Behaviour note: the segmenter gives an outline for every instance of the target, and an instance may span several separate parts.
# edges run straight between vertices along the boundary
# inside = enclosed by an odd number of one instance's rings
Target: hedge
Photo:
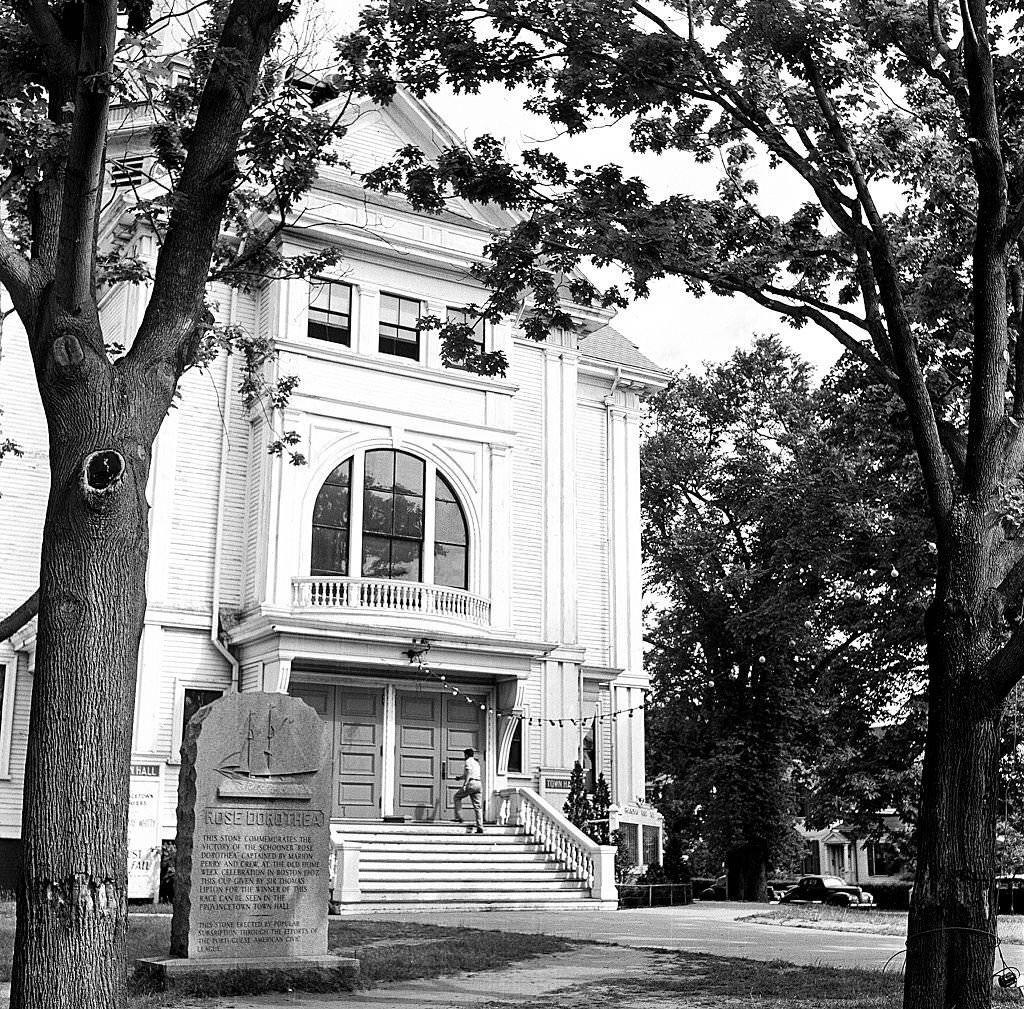
[[[876,907],[882,910],[908,911],[912,882],[892,882],[890,883],[873,883],[862,885],[861,889],[872,895]]]

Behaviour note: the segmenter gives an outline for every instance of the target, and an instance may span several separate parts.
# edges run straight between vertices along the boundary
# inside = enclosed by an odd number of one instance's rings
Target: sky
[[[703,363],[725,360],[736,347],[748,345],[754,335],[776,333],[822,374],[839,357],[840,347],[832,337],[810,325],[796,331],[774,314],[739,296],[730,298],[708,294],[699,298],[687,292],[678,277],[652,282],[650,297],[636,301],[618,314],[613,325],[639,347],[642,352],[664,368],[701,370]],[[431,96],[426,102],[467,142],[487,131],[503,139],[510,154],[534,145],[555,152],[573,166],[615,163],[644,179],[655,199],[684,191],[700,196],[712,196],[720,173],[717,165],[699,165],[678,151],[661,156],[630,152],[626,128],[611,124],[572,138],[558,136],[552,124],[523,110],[521,94],[493,86],[474,97],[447,93]],[[808,198],[810,191],[789,169],[765,169],[760,178],[764,205],[775,213],[788,214]],[[603,272],[592,279],[617,282],[615,273]]]

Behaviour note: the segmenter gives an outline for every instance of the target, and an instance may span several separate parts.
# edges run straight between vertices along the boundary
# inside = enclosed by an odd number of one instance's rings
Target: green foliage
[[[587,831],[594,840],[602,844],[610,844],[609,814],[611,803],[610,789],[602,770],[597,778],[592,799],[592,823]]]
[[[594,817],[594,811],[586,791],[584,773],[580,762],[576,761],[570,775],[568,795],[563,806],[563,811],[570,822],[580,830],[589,834],[591,830],[590,822]]]
[[[812,820],[856,819],[880,830],[883,810],[895,805],[911,819],[920,736],[906,729],[921,688],[923,659],[919,625],[933,557],[920,545],[925,529],[920,485],[911,466],[911,448],[863,408],[864,398],[877,397],[879,411],[892,408],[892,397],[869,384],[863,370],[845,360],[817,392],[811,388],[807,367],[773,338],[761,338],[703,376],[682,375],[655,401],[643,451],[644,542],[651,584],[662,604],[648,615],[653,692],[648,714],[650,759],[664,774],[660,804],[671,829],[707,841],[719,860],[734,851],[758,851],[766,867],[787,862],[801,847],[792,827],[802,799],[811,796]],[[880,734],[874,724],[883,717],[893,725]],[[888,765],[879,758],[884,746],[892,753]]]
[[[609,843],[615,845],[616,851],[614,858],[614,873],[616,883],[625,883],[628,879],[630,870],[634,869],[636,864],[630,856],[623,831],[617,830],[610,833]]]

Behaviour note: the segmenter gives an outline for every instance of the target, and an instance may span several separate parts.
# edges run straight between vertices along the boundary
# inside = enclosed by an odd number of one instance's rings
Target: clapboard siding
[[[246,498],[249,492],[248,483],[249,422],[238,391],[241,378],[242,357],[237,353],[225,367],[230,369],[230,381],[228,385],[229,420],[228,429],[228,454],[223,511],[221,590],[221,606],[238,609],[242,601],[243,591],[242,585],[246,536]],[[235,310],[236,322],[246,333],[255,334],[259,325],[259,300],[255,294],[239,294]]]
[[[593,665],[608,665],[608,633],[611,619],[608,594],[608,533],[606,443],[606,411],[581,404],[577,412],[577,466],[576,489],[577,511],[577,614],[579,643],[587,649],[586,662]]]
[[[363,114],[349,129],[340,145],[342,157],[349,162],[350,170],[357,175],[367,172],[379,166],[390,159],[404,143],[383,120],[380,112],[372,111]]]
[[[20,826],[25,762],[31,701],[32,679],[27,670],[27,655],[14,656],[8,652],[0,654],[0,662],[7,666],[7,675],[15,675],[15,688],[9,768],[9,779],[0,781],[0,838],[15,838],[20,836]]]
[[[526,712],[526,723],[524,727],[524,773],[531,774],[544,763],[542,755],[543,733],[542,726],[529,726],[529,719],[537,719],[543,715],[543,674],[539,668],[535,668],[527,682],[524,692],[524,705]]]
[[[518,343],[514,346],[512,377],[519,387],[514,406],[514,425],[517,435],[513,454],[513,485],[512,492],[513,514],[513,600],[512,604],[513,626],[521,635],[541,635],[545,588],[543,576],[544,493],[543,429],[544,421],[543,386],[543,352],[539,346]]]
[[[208,633],[199,630],[165,627],[163,646],[164,673],[161,683],[161,722],[157,753],[165,753],[175,763],[180,755],[172,752],[177,728],[175,721],[179,716],[176,704],[179,692],[186,688],[229,690],[231,679],[230,667],[210,642]],[[162,818],[165,829],[170,828],[172,837],[175,814],[177,781],[176,768],[173,763],[167,769],[164,787]]]
[[[174,486],[183,490],[175,495],[171,524],[172,543],[168,591],[168,600],[173,606],[190,610],[208,609],[211,599],[222,425],[219,397],[223,389],[225,360],[223,354],[202,372],[194,370],[185,375],[179,385],[181,396],[179,402],[178,431]]]
[[[9,453],[0,464],[0,527],[6,536],[0,564],[0,615],[6,615],[23,602],[38,587],[40,547],[49,480],[46,430],[25,333],[13,314],[0,323],[0,437],[13,439],[25,453],[20,457]],[[9,779],[0,781],[0,837],[19,838],[25,755],[32,682],[25,655],[15,656],[8,643],[0,643],[0,659],[15,677],[16,691],[13,705]]]

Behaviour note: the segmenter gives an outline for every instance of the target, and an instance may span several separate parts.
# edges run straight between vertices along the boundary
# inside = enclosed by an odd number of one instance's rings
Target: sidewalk
[[[669,954],[656,951],[598,946],[583,946],[578,949],[523,962],[503,970],[455,975],[382,985],[371,990],[359,990],[346,994],[276,993],[260,996],[226,996],[216,999],[191,999],[175,1002],[175,1009],[190,1007],[214,1007],[221,1009],[326,1009],[330,1007],[371,1007],[375,1009],[472,1009],[485,1006],[511,1006],[543,998],[553,992],[574,986],[591,985],[604,979],[641,977],[650,978],[653,974],[678,971],[678,965]],[[577,993],[563,992],[557,1002],[559,1009],[584,1009],[592,1004],[592,995],[584,989]],[[0,983],[0,1009],[8,1009],[9,985]],[[154,998],[153,1009],[160,1003]]]

